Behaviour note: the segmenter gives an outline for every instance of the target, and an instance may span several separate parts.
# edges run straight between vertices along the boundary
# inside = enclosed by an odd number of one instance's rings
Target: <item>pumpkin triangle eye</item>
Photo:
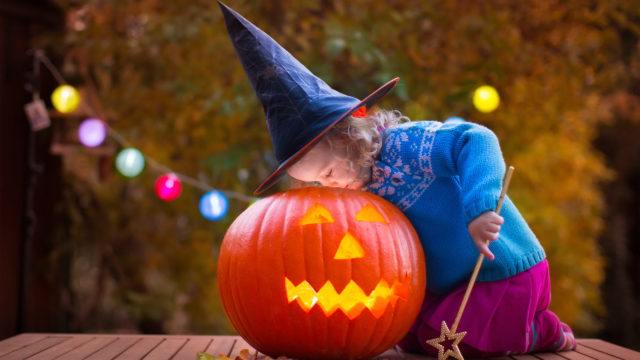
[[[334,220],[331,214],[326,208],[319,204],[316,204],[310,208],[300,221],[300,225],[314,224],[329,223],[333,223]]]
[[[334,257],[334,259],[347,259],[360,258],[364,257],[364,250],[358,240],[354,236],[347,232],[341,241]]]
[[[370,204],[367,204],[359,210],[356,214],[356,220],[366,222],[375,222],[388,223],[384,217],[378,212],[375,207]]]

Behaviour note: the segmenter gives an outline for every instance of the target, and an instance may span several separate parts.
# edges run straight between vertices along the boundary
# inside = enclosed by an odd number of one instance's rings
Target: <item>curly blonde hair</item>
[[[406,122],[412,121],[398,110],[373,109],[366,117],[354,117],[350,116],[333,127],[327,134],[324,141],[327,141],[331,149],[338,149],[345,150],[351,165],[353,169],[354,163],[362,167],[369,167],[373,165],[374,161],[381,149],[382,145],[382,133],[384,129]]]

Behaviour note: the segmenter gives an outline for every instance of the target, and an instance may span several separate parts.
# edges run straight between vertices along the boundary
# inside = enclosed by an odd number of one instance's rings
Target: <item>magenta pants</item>
[[[555,314],[548,309],[551,298],[551,293],[548,263],[546,259],[527,270],[507,279],[489,282],[479,282],[475,284],[457,331],[468,331],[459,348],[466,357],[487,357],[541,351],[552,351],[561,346],[564,339],[562,328],[563,324]],[[410,331],[398,345],[407,352],[424,353],[435,356],[438,352],[425,341],[440,336],[440,323],[444,320],[451,328],[467,286],[465,282],[448,294],[441,296],[427,294],[420,313]]]

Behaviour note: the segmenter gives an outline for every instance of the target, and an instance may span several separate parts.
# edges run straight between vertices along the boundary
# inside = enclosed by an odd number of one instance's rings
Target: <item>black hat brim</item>
[[[271,187],[285,175],[285,171],[299,160],[316,144],[320,141],[325,134],[329,131],[338,123],[349,116],[358,109],[363,106],[369,109],[391,90],[399,82],[399,77],[396,77],[383,85],[374,91],[350,109],[340,116],[315,137],[312,139],[299,150],[279,165],[277,169],[272,172],[254,191],[254,195],[259,195]]]

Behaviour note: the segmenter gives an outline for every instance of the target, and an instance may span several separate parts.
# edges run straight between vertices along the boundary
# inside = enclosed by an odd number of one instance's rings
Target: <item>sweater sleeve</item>
[[[461,188],[462,201],[465,218],[467,224],[484,212],[495,209],[499,198],[505,169],[505,164],[497,136],[489,129],[481,125],[470,122],[458,120],[451,120],[444,123],[442,127],[437,131],[432,152],[432,168],[435,176],[457,177]]]

